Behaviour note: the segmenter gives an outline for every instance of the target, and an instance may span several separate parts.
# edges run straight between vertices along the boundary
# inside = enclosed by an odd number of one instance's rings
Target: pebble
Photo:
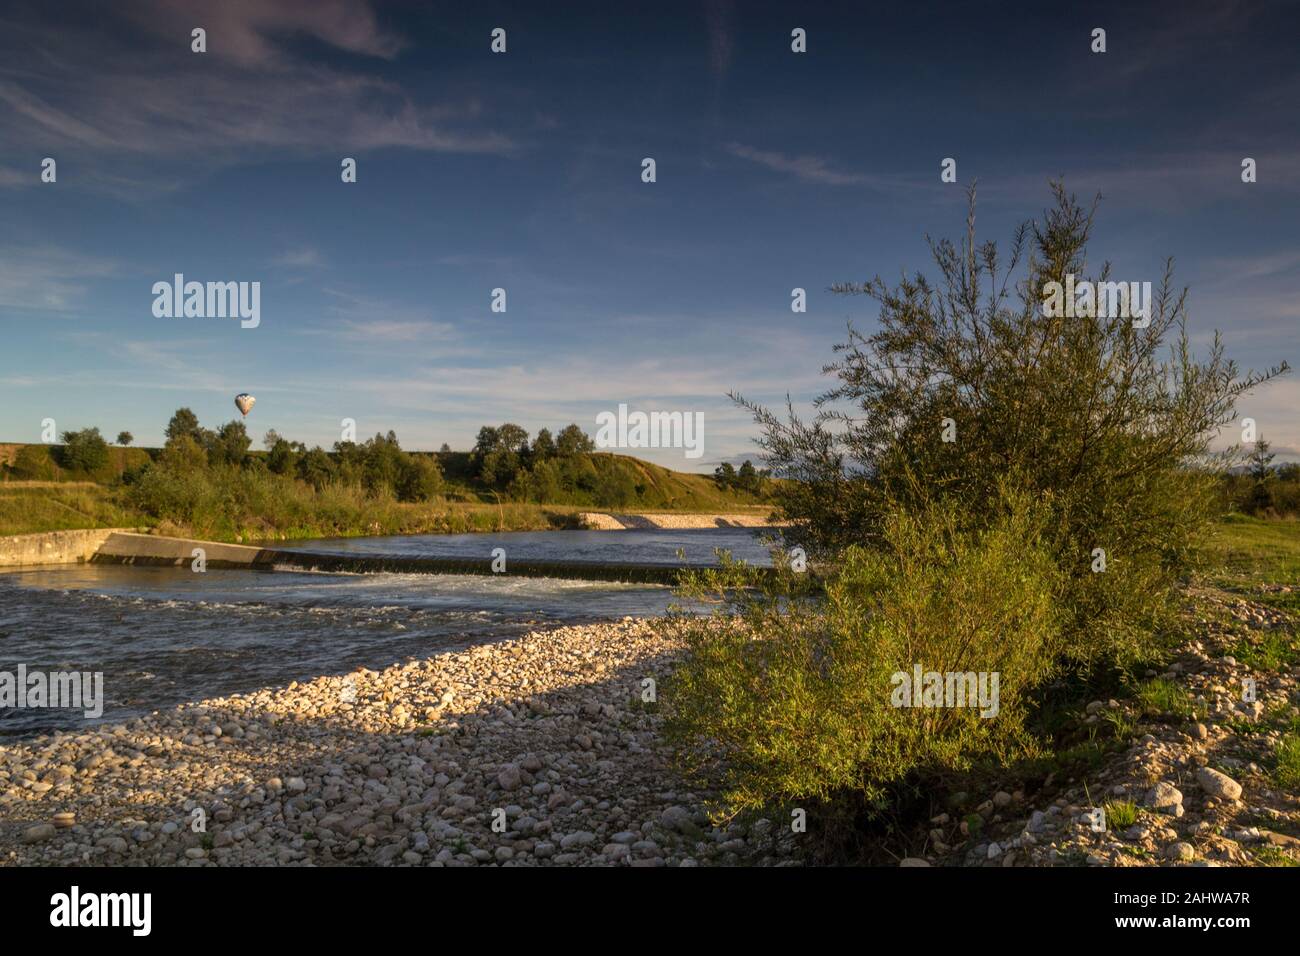
[[[1240,784],[1225,774],[1208,767],[1202,767],[1197,770],[1196,777],[1197,781],[1205,792],[1215,798],[1230,800],[1238,800],[1243,792]]]

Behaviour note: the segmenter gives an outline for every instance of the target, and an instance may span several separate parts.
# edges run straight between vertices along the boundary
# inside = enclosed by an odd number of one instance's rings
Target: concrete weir
[[[121,529],[89,529],[56,531],[0,537],[0,568],[16,568],[63,564],[83,563],[90,560],[112,535],[121,533]]]
[[[124,532],[110,532],[89,560],[98,563],[135,564],[162,566],[186,566],[195,561],[199,548],[208,568],[221,569],[241,568],[270,571],[282,569],[361,573],[369,572],[489,575],[499,573],[520,576],[612,581],[634,583],[676,584],[683,568],[649,564],[621,564],[515,559],[507,557],[504,573],[492,570],[492,557],[472,558],[392,556],[284,550]]]

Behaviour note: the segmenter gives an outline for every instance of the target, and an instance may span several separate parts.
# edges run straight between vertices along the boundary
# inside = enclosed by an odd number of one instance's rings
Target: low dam
[[[684,568],[659,564],[615,563],[506,558],[502,569],[493,570],[494,558],[440,557],[313,552],[268,548],[115,531],[106,534],[104,540],[88,559],[95,563],[174,566],[191,565],[200,558],[209,569],[298,570],[361,573],[374,572],[479,575],[506,574],[516,576],[600,580],[632,583],[675,584]]]

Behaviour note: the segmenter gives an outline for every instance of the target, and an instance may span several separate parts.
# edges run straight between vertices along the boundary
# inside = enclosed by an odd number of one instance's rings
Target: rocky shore
[[[1082,727],[1113,738],[1117,747],[1078,779],[1047,781],[1057,798],[1041,803],[1019,791],[951,795],[952,809],[933,818],[925,855],[906,859],[907,865],[1016,866],[1300,865],[1300,794],[1277,785],[1271,770],[1279,742],[1300,723],[1300,666],[1283,661],[1278,667],[1251,666],[1232,655],[1243,646],[1257,646],[1274,634],[1294,635],[1288,616],[1257,602],[1221,592],[1194,593],[1190,624],[1197,637],[1181,648],[1164,674],[1147,674],[1162,690],[1155,697],[1089,702]],[[1254,680],[1253,694],[1242,693],[1247,680]],[[1287,587],[1265,586],[1265,590],[1290,591]]]
[[[540,631],[512,641],[453,647],[426,659],[193,704],[129,722],[0,745],[0,863],[11,865],[588,865],[611,866],[798,865],[803,848],[787,823],[767,819],[714,827],[703,812],[711,793],[691,789],[674,774],[660,740],[660,715],[645,680],[661,683],[679,652],[644,621],[629,620]],[[1295,865],[1300,862],[1300,796],[1275,784],[1272,759],[1281,738],[1299,725],[1300,667],[1285,661],[1274,667],[1249,666],[1232,652],[1293,627],[1286,615],[1249,600],[1215,593],[1196,596],[1194,634],[1157,681],[1159,695],[1092,702],[1080,716],[1080,737],[1111,741],[1084,766],[1055,771],[1031,788],[1010,783],[981,794],[954,793],[900,862],[907,866],[1016,866]],[[1255,680],[1254,700],[1242,700],[1245,679]]]
[[[120,724],[0,746],[0,863],[11,865],[582,865],[679,866],[752,863],[772,866],[793,860],[793,835],[764,825],[712,828],[702,808],[709,794],[689,790],[671,773],[659,745],[657,705],[646,701],[645,677],[660,682],[674,653],[644,622],[628,621],[561,628],[502,642],[454,648],[424,660],[203,702]]]

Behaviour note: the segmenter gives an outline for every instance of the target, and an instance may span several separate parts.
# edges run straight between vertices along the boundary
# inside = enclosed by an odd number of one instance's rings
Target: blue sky
[[[1103,194],[1090,260],[1111,259],[1117,278],[1158,280],[1164,257],[1175,257],[1198,341],[1221,329],[1231,355],[1247,368],[1300,358],[1300,126],[1296,4],[907,4],[890,13],[855,4],[409,4],[160,0],[114,4],[9,2],[0,17],[0,440],[39,441],[42,418],[156,444],[173,409],[187,404],[210,426],[234,417],[237,391],[258,396],[248,427],[330,446],[349,417],[362,436],[394,428],[407,448],[469,447],[480,424],[516,421],[530,431],[577,422],[594,435],[596,414],[619,406],[704,413],[705,457],[692,461],[675,449],[640,453],[667,466],[697,471],[752,455],[753,425],[724,396],[733,389],[764,402],[804,404],[827,384],[819,372],[850,320],[869,330],[876,314],[869,300],[832,296],[830,284],[931,269],[924,237],[962,234],[966,183],[979,179],[978,232],[1005,242],[1017,222],[1041,214],[1053,176],[1081,195]],[[261,326],[216,318],[155,318],[151,286],[180,272],[197,281],[261,281]],[[1243,406],[1285,457],[1300,457],[1300,389],[1294,375],[1260,392]],[[790,313],[792,287],[808,289],[808,313]],[[957,185],[939,182],[942,158],[957,158]],[[358,183],[340,182],[342,158],[358,159]],[[190,30],[206,28],[208,53],[191,53]],[[1240,161],[1256,158],[1259,182],[1241,183]],[[489,51],[492,28],[507,30],[507,54]],[[1107,53],[1089,51],[1092,28],[1107,29]],[[790,52],[792,28],[807,30],[808,53]],[[57,183],[39,182],[45,156],[57,159]],[[642,158],[656,158],[657,183],[641,182]],[[507,313],[489,310],[495,287],[507,289]]]

